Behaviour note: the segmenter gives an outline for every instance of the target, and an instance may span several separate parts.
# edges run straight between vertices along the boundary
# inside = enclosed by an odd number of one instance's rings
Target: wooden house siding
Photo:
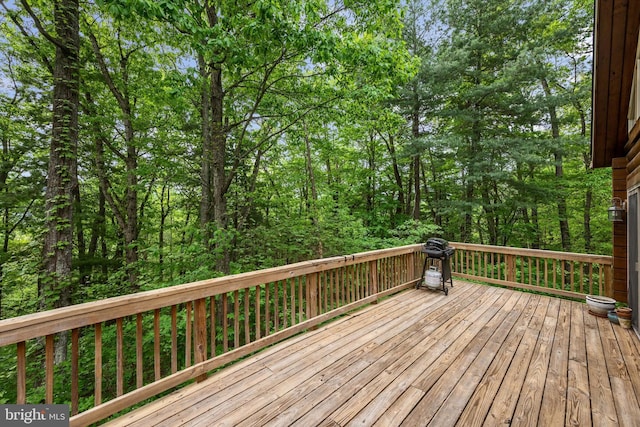
[[[640,27],[640,0],[597,0],[596,7],[594,46],[593,110],[592,131],[592,159],[593,167],[610,167],[614,158],[625,156],[624,148],[629,133],[627,117],[636,61],[636,52]]]

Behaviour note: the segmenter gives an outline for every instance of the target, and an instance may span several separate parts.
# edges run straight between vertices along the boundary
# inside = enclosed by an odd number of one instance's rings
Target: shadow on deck
[[[588,314],[586,305],[571,301],[456,281],[449,294],[425,290],[410,290],[348,315],[318,329],[285,341],[218,372],[205,381],[184,388],[112,421],[109,425],[137,426],[286,425],[310,426],[377,425],[491,426],[504,425],[550,426],[567,425],[638,425],[640,418],[640,343],[634,332]]]

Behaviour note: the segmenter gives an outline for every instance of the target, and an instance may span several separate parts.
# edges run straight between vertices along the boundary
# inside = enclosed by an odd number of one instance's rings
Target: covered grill
[[[438,238],[429,238],[423,247],[421,251],[426,254],[425,260],[423,266],[422,277],[415,288],[427,287],[428,289],[441,290],[448,296],[448,289],[447,282],[452,288],[453,286],[451,274],[450,259],[455,252],[455,248],[449,246],[446,240]]]

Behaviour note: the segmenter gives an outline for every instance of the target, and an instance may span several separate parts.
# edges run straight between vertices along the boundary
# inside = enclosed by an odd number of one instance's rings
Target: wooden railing
[[[424,257],[421,244],[306,262],[98,301],[0,321],[0,359],[15,366],[15,372],[0,373],[4,382],[2,400],[18,403],[69,403],[71,411],[71,425],[85,425],[97,422],[150,398],[194,380],[201,381],[213,370],[354,309],[415,285],[421,276]],[[606,295],[611,278],[611,257],[454,243],[456,250],[451,262],[454,277],[468,279],[571,297],[581,297],[586,293]],[[68,341],[64,362],[56,363],[56,350],[64,340]]]
[[[420,276],[422,265],[421,244],[397,248],[311,261],[98,301],[0,321],[0,355],[4,361],[15,360],[15,372],[3,385],[5,399],[15,397],[15,403],[69,403],[71,410],[71,425],[85,425],[97,422],[147,399],[194,380],[199,382],[212,370],[349,311],[415,285]],[[67,353],[63,363],[54,362],[61,357],[55,354],[60,346]],[[15,396],[8,396],[7,388],[15,389]]]
[[[585,294],[612,296],[612,257],[608,256],[594,255],[481,245],[451,242],[450,245],[455,247],[456,251],[452,261],[452,273],[454,277],[473,280],[516,288],[538,291],[550,294],[574,298],[583,298]]]

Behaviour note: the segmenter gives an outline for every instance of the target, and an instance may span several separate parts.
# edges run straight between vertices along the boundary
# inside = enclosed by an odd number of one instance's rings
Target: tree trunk
[[[55,40],[55,61],[53,73],[53,107],[52,136],[50,148],[45,206],[46,212],[46,233],[44,238],[42,272],[39,281],[39,292],[43,308],[56,308],[71,305],[73,229],[73,208],[74,186],[78,183],[73,174],[76,170],[78,129],[79,81],[79,5],[78,0],[59,0],[54,2]],[[66,359],[67,341],[67,334],[60,334],[57,339],[54,359],[57,364]]]
[[[116,100],[121,113],[124,127],[124,141],[126,150],[124,154],[118,153],[124,160],[126,172],[126,190],[121,207],[114,197],[109,197],[112,190],[109,186],[104,186],[105,195],[115,215],[124,237],[125,267],[127,273],[130,291],[135,292],[139,291],[138,276],[138,250],[137,241],[139,232],[138,215],[138,151],[136,147],[132,105],[127,86],[129,77],[128,62],[129,56],[121,51],[119,64],[123,89],[119,88],[112,78],[112,73],[108,68],[95,35],[89,30],[88,34],[102,75],[108,88]],[[106,174],[103,170],[102,178],[104,181]],[[91,97],[89,93],[86,98],[91,102]],[[99,133],[98,138],[102,138]]]
[[[226,158],[226,146],[227,140],[226,131],[223,121],[223,99],[224,95],[222,85],[222,72],[221,68],[217,67],[212,70],[211,75],[213,146],[212,156],[213,162],[213,198],[214,210],[213,208],[215,228],[218,232],[217,239],[215,243],[218,256],[216,263],[217,270],[225,274],[229,274],[230,270],[230,256],[229,239],[226,232],[228,223],[227,210],[227,192],[228,188],[227,177],[225,170]]]
[[[318,212],[317,206],[318,196],[311,155],[311,145],[307,128],[305,123],[303,123],[304,129],[305,151],[305,160],[308,176],[311,196],[310,203],[310,217],[317,241],[315,251],[316,258],[319,259],[323,257],[323,248],[322,237],[319,229]]]
[[[158,241],[159,251],[159,255],[160,277],[161,281],[164,281],[164,253],[165,239],[164,237],[166,220],[169,214],[171,209],[170,200],[170,186],[164,185],[162,189],[160,204],[161,211],[159,233]],[[166,205],[164,204],[166,199]]]
[[[394,135],[389,135],[389,139],[387,145],[388,150],[391,157],[392,164],[395,183],[397,188],[398,194],[398,205],[395,212],[397,216],[401,215],[405,204],[405,193],[401,176],[397,160],[394,139]]]
[[[200,72],[204,82],[201,107],[203,140],[203,157],[201,175],[203,200],[201,204],[201,224],[205,229],[205,236],[208,240],[207,247],[213,239],[211,232],[215,229],[215,240],[211,248],[216,254],[216,269],[225,274],[230,273],[230,239],[227,233],[228,218],[227,213],[227,199],[226,195],[231,182],[227,177],[226,168],[227,131],[224,121],[224,95],[222,76],[222,63],[208,62],[202,55],[199,59]],[[206,2],[205,7],[209,28],[215,28],[218,24],[218,12],[214,3]],[[211,206],[213,215],[210,214]],[[204,94],[208,89],[208,95]]]
[[[415,220],[420,220],[421,212],[421,186],[420,173],[421,169],[420,154],[414,154],[413,159],[413,174],[414,196],[414,202],[412,218]],[[420,123],[419,106],[418,100],[416,98],[412,118],[412,135],[417,146],[418,139],[420,135],[420,131],[419,127]]]
[[[558,198],[557,203],[561,236],[562,249],[567,252],[571,251],[571,240],[569,228],[565,189],[562,182],[563,178],[563,157],[561,148],[556,147],[553,152],[555,163],[555,174],[558,185]],[[557,141],[560,137],[560,126],[555,106],[551,104],[548,107],[552,133],[552,138]],[[551,91],[547,80],[543,77],[541,82],[544,92],[548,99],[551,95]]]
[[[483,202],[483,209],[485,213],[485,217],[487,225],[487,229],[489,236],[489,245],[498,245],[498,219],[496,215],[494,205],[490,197],[490,191],[489,187],[490,183],[485,179],[483,179],[482,188],[481,194]]]
[[[591,185],[591,179],[587,180],[588,186],[585,196],[584,209],[583,224],[585,244],[585,252],[590,254],[593,250],[592,245],[592,234],[590,225],[591,221],[591,212],[593,200],[593,191]],[[574,100],[574,104],[579,113],[581,125],[581,136],[586,139],[586,131],[587,127],[586,120],[586,114],[578,100]],[[593,169],[590,167],[592,158],[590,152],[583,153],[583,158],[585,169],[587,176],[591,175]]]
[[[79,267],[79,283],[83,286],[87,284],[90,278],[91,269],[87,255],[87,251],[86,242],[84,234],[84,228],[82,218],[82,208],[80,188],[77,182],[76,182],[74,190],[74,197],[75,203],[74,207],[76,232],[77,236],[77,255]],[[77,177],[77,170],[74,175]]]
[[[213,150],[213,135],[211,127],[211,101],[210,80],[209,71],[202,54],[198,54],[198,60],[200,76],[202,80],[200,113],[201,117],[202,149],[202,156],[200,176],[201,182],[200,223],[204,234],[205,246],[209,252],[213,249],[211,245],[213,237],[211,227],[213,212],[212,178]]]
[[[0,253],[0,321],[3,317],[2,312],[3,301],[4,285],[3,277],[4,275],[4,261],[8,253],[10,236],[10,210],[8,205],[2,209],[2,235],[3,233],[2,250]],[[4,193],[8,194],[7,181],[8,178],[9,168],[5,168],[4,165],[0,164],[0,194]],[[9,159],[9,142],[8,138],[4,137],[2,139],[2,159]]]
[[[101,255],[101,271],[104,277],[100,280],[105,280],[108,273],[108,260],[106,248],[106,238],[105,234],[106,230],[105,218],[106,212],[106,202],[105,197],[102,191],[99,191],[98,211],[91,226],[91,238],[89,242],[88,253],[87,255],[91,262],[92,267],[97,259],[98,244],[101,239],[104,249]]]
[[[3,312],[2,308],[3,306],[4,284],[4,261],[5,257],[8,253],[9,245],[9,207],[4,207],[2,214],[3,220],[2,224],[3,228],[3,235],[2,250],[0,253],[0,320],[3,319]]]
[[[531,208],[531,218],[535,234],[534,235],[534,239],[532,245],[532,249],[540,249],[542,245],[541,244],[541,239],[539,223],[539,218],[537,205]]]

